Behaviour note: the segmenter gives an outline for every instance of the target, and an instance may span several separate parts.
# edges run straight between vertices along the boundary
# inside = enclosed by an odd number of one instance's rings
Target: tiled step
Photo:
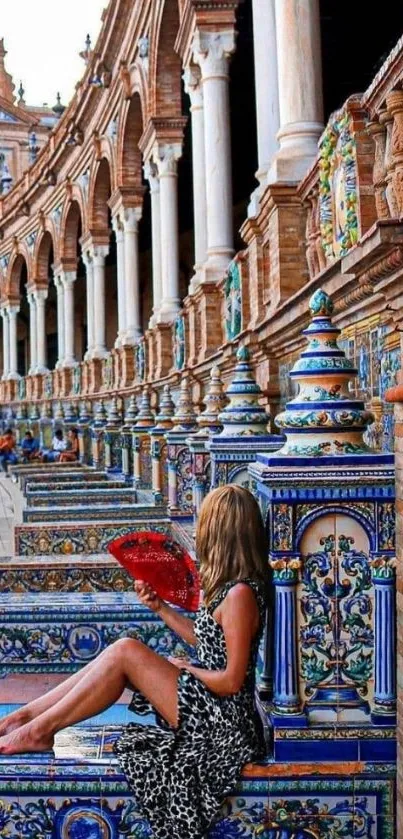
[[[396,835],[394,825],[393,768],[387,764],[378,770],[371,764],[353,762],[333,763],[323,760],[317,765],[287,763],[247,764],[236,787],[223,805],[221,816],[207,835],[208,839],[250,839],[258,835],[265,839],[329,839],[339,837],[347,839],[391,839]],[[106,837],[116,839],[125,836],[135,839],[151,836],[149,827],[137,810],[132,794],[113,754],[113,745],[122,730],[118,726],[102,726],[98,728],[72,728],[57,734],[54,754],[0,757],[0,790],[2,825],[6,837],[51,837],[55,839],[66,837]]]
[[[99,522],[106,519],[110,521],[126,521],[130,519],[148,521],[161,518],[161,508],[140,504],[116,503],[94,505],[57,506],[41,507],[37,508],[33,507],[28,508],[23,511],[23,523],[35,523],[58,522],[62,524],[66,522]]]
[[[33,491],[46,492],[73,490],[117,489],[128,489],[128,483],[123,480],[114,480],[110,479],[106,476],[102,479],[98,478],[97,474],[93,475],[89,474],[86,478],[79,480],[76,479],[60,480],[55,481],[52,479],[47,482],[41,481],[33,482],[29,481],[25,487],[26,495]]]
[[[110,554],[98,555],[81,555],[75,556],[20,556],[5,558],[0,558],[0,594],[16,593],[75,592],[87,592],[91,593],[100,592],[128,591],[133,589],[134,581]]]
[[[15,475],[11,469],[11,476],[14,481],[18,482],[23,493],[27,485],[32,483],[45,482],[49,485],[55,482],[67,482],[81,480],[88,482],[105,478],[105,472],[98,470],[96,471],[89,467],[84,467],[71,469],[71,463],[69,468],[60,468],[56,469],[45,464],[35,471],[24,467],[14,467],[22,469],[24,468],[28,470]]]
[[[28,506],[37,508],[42,507],[50,508],[55,507],[60,507],[63,514],[65,508],[78,505],[81,507],[86,506],[93,502],[96,505],[108,504],[113,506],[123,504],[136,504],[137,498],[136,491],[132,488],[110,488],[105,484],[100,488],[93,488],[91,484],[86,487],[77,490],[71,489],[70,484],[61,490],[55,490],[50,487],[47,491],[27,490],[26,495]]]
[[[137,516],[121,522],[107,519],[104,507],[101,521],[77,522],[78,515],[75,522],[69,524],[64,522],[35,524],[23,524],[15,527],[15,554],[25,556],[42,555],[103,554],[107,552],[109,543],[114,539],[127,533],[147,529],[151,529],[160,532],[171,532],[171,522],[160,510],[160,517],[153,520]]]
[[[95,657],[110,644],[119,638],[129,636],[140,639],[165,655],[183,651],[183,645],[153,612],[139,603],[134,592],[86,594],[55,593],[49,594],[8,594],[2,601],[0,607],[0,679],[7,673],[57,673],[74,671]]]

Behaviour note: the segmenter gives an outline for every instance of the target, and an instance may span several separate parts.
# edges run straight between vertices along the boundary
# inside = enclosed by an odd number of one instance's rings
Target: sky
[[[78,54],[84,47],[86,35],[90,34],[93,47],[101,26],[101,16],[103,8],[107,6],[108,0],[33,0],[0,0],[0,38],[4,37],[5,47],[8,52],[6,59],[6,68],[13,76],[17,92],[21,79],[25,90],[25,100],[28,105],[54,105],[56,101],[56,93],[60,91],[63,104],[67,105],[73,94],[75,85],[84,72],[85,64]]]

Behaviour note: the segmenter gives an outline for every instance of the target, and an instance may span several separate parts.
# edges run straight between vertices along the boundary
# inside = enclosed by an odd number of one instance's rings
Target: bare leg
[[[52,707],[81,681],[86,676],[88,672],[107,651],[105,649],[99,656],[77,672],[73,674],[57,686],[42,696],[34,700],[9,714],[0,721],[0,737],[5,735],[31,721],[47,710]]]
[[[55,733],[64,728],[96,715],[112,705],[120,696],[128,682],[138,689],[170,725],[177,725],[178,702],[177,691],[178,669],[168,661],[149,649],[139,641],[132,639],[123,639],[110,646],[93,664],[81,680],[51,708],[42,713],[32,721],[4,737],[0,738],[0,754],[10,754],[43,751],[52,748]]]

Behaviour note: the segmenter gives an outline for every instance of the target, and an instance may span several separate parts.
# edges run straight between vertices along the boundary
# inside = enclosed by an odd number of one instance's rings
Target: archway
[[[45,304],[45,351],[46,355],[45,364],[49,370],[55,369],[58,358],[57,301],[57,292],[53,274],[54,252],[53,240],[49,231],[45,231],[42,236],[38,246],[35,268],[35,283],[38,288],[47,292]]]
[[[109,247],[105,260],[105,270],[104,274],[105,288],[105,342],[107,350],[111,350],[114,346],[117,334],[118,317],[117,302],[117,276],[116,253],[116,242],[115,235],[112,229],[111,216],[109,205],[111,194],[111,175],[109,161],[104,156],[99,163],[95,177],[92,195],[92,203],[90,211],[91,227],[94,233],[95,245],[97,246],[97,238]],[[100,292],[94,287],[94,295]]]

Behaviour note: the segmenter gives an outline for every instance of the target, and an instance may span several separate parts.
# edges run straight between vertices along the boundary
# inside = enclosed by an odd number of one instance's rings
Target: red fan
[[[200,590],[200,584],[198,572],[194,562],[189,553],[165,534],[153,532],[136,532],[119,538],[108,544],[108,550],[128,572],[133,578],[147,582],[160,598],[190,611],[195,611],[199,608]]]

